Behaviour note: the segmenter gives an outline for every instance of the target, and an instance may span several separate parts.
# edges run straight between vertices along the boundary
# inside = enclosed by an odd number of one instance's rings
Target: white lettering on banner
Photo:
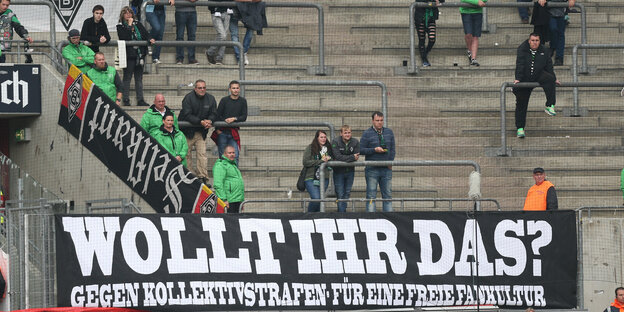
[[[511,220],[503,220],[497,224],[494,235],[495,239],[494,242],[496,250],[500,253],[501,256],[512,259],[515,259],[515,265],[511,266],[507,265],[504,259],[495,259],[496,275],[499,276],[518,276],[522,274],[526,265],[527,259],[525,246],[521,240],[516,237],[519,237],[524,236],[524,223],[521,219],[515,222]],[[507,231],[517,235],[514,237],[506,236]]]
[[[552,229],[551,225],[544,221],[527,221],[527,235],[534,235],[538,233],[538,232],[542,234],[531,242],[531,247],[534,255],[540,255],[540,249],[550,243],[552,239]],[[533,259],[533,276],[541,276],[541,259]]]
[[[77,259],[81,270],[82,276],[91,276],[94,255],[104,276],[110,276],[112,273],[112,264],[114,252],[114,245],[116,233],[120,231],[119,217],[63,217],[62,221],[63,225],[64,231],[69,233],[72,240],[75,246],[79,246],[76,250]],[[87,231],[89,234],[87,239]]]
[[[442,275],[448,273],[453,267],[455,255],[455,250],[453,237],[451,232],[447,225],[443,222],[438,220],[413,220],[413,232],[419,235],[421,261],[417,263],[420,275]],[[433,251],[432,236],[437,236],[441,243],[441,254],[440,259],[436,262],[433,261]]]
[[[179,217],[177,218],[161,218],[162,229],[168,233],[168,239],[170,246],[171,259],[167,259],[167,266],[170,274],[189,273],[189,268],[195,271],[192,273],[209,273],[206,248],[198,248],[195,250],[196,258],[192,259],[184,258],[184,250],[180,233],[186,230],[183,217]]]
[[[387,274],[386,265],[385,261],[380,258],[382,253],[386,255],[391,269],[394,274],[402,274],[406,273],[407,263],[404,252],[399,252],[396,247],[397,239],[397,229],[389,220],[381,219],[359,219],[358,221],[362,232],[366,233],[366,239],[369,256],[369,259],[365,260],[366,267],[369,274]],[[384,235],[386,239],[379,239],[380,234]]]
[[[190,184],[197,179],[190,171],[184,172],[184,167],[182,164],[178,164],[174,169],[170,170],[166,177],[165,184],[165,195],[162,200],[169,198],[174,207],[173,208],[176,213],[180,213],[182,206],[182,202],[183,200],[182,195],[178,186],[182,183],[186,184]],[[146,148],[143,154],[144,155],[141,162],[143,162],[145,155]]]
[[[256,233],[258,240],[257,244],[260,256],[260,259],[255,260],[256,274],[281,274],[281,269],[279,260],[275,259],[271,242],[270,233],[275,233],[276,243],[285,243],[285,239],[281,220],[276,220],[256,219],[253,218],[249,219],[238,219],[243,242],[252,242],[252,233]]]
[[[493,276],[493,264],[489,262],[487,252],[482,237],[480,228],[475,219],[467,219],[464,230],[462,247],[459,261],[455,262],[455,274],[458,276],[469,276],[473,275],[480,276]],[[468,258],[476,258],[472,262]]]
[[[290,256],[297,261],[296,274],[405,274],[407,269],[406,253],[397,247],[397,228],[386,219],[324,219],[292,220],[249,218],[237,218],[238,225],[234,227],[239,233],[226,229],[224,218],[201,218],[202,231],[208,233],[207,246],[186,251],[182,235],[188,230],[185,217],[167,217],[155,219],[143,217],[131,217],[121,228],[119,217],[62,217],[63,230],[71,237],[83,277],[92,275],[94,262],[105,276],[111,276],[116,240],[120,240],[121,252],[126,263],[116,263],[142,275],[155,273],[161,268],[165,251],[172,255],[166,260],[167,274],[208,273],[225,273],[282,274],[284,269],[280,255],[275,254],[275,244],[285,244],[287,240],[283,222],[290,222],[291,238],[297,238],[298,254]],[[490,259],[477,222],[466,220],[460,250],[455,251],[455,242],[447,225],[438,220],[412,220],[414,233],[420,247],[413,255],[419,276],[444,275],[452,271],[455,276],[519,276],[526,272],[529,257],[533,258],[532,276],[542,276],[541,249],[552,241],[552,226],[546,221],[503,220],[494,226],[492,254],[501,255]],[[138,252],[137,238],[140,234],[146,237],[148,254]],[[232,238],[239,239],[244,248],[232,249]],[[519,238],[534,235],[530,248]],[[250,257],[250,247],[259,252],[254,257]],[[356,235],[364,239],[356,241]],[[292,301],[298,295],[293,293]],[[318,239],[313,245],[313,238]]]
[[[127,220],[121,235],[121,245],[125,261],[132,270],[140,274],[145,275],[151,274],[157,271],[161,264],[163,252],[163,247],[162,240],[157,228],[149,219],[136,217]],[[145,236],[148,252],[147,256],[144,260],[139,253],[136,242],[139,232]]]
[[[13,103],[18,104],[22,103],[22,108],[26,107],[29,103],[28,91],[28,82],[19,79],[19,71],[13,71],[13,80],[7,80],[1,83],[0,84],[0,91],[1,97],[0,99],[2,103],[9,105]],[[12,84],[12,92],[9,92],[9,88]],[[9,93],[12,93],[13,97],[9,98]],[[21,98],[20,95],[20,88],[21,90]]]
[[[402,307],[414,307],[482,305],[545,307],[544,287],[534,285],[492,285],[436,284],[368,283],[294,283],[227,281],[170,281],[166,282],[146,282],[78,285],[71,288],[70,301],[72,307],[148,307],[171,306],[207,306],[284,307],[327,307],[329,303],[334,306],[351,306],[360,307],[365,304],[369,306]]]

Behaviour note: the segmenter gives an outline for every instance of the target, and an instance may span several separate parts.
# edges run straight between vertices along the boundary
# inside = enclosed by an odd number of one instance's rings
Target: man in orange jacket
[[[613,303],[611,303],[610,307],[609,307],[603,311],[606,312],[624,312],[624,287],[617,287],[615,291],[615,299]]]
[[[546,180],[545,172],[543,168],[538,167],[533,170],[533,179],[535,180],[535,184],[528,191],[523,210],[533,211],[554,210],[558,210],[558,202],[555,187],[551,182]]]

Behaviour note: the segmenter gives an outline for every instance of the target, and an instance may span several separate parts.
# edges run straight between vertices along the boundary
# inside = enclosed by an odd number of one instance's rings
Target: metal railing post
[[[36,0],[15,0],[11,2],[11,5],[43,5],[48,6],[49,12],[50,23],[50,27],[51,31],[49,31],[50,35],[50,41],[52,46],[56,45],[56,35],[55,18],[56,18],[54,5],[52,1]]]

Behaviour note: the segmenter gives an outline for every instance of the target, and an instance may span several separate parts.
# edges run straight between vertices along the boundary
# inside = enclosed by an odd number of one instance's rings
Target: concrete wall
[[[27,127],[31,128],[32,138],[30,142],[18,143],[12,137],[9,146],[11,159],[25,171],[46,188],[64,200],[74,201],[77,212],[83,211],[85,200],[113,198],[129,198],[146,212],[153,211],[148,205],[119,179],[113,174],[96,158],[62,127],[57,124],[60,107],[61,95],[64,85],[65,77],[61,77],[52,67],[42,63],[42,115],[37,117],[10,119],[9,125],[10,129],[9,133],[14,133],[15,129]]]

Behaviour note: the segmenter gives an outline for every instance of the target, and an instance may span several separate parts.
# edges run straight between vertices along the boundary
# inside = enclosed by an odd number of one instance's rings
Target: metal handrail
[[[30,52],[22,51],[21,44],[25,44],[25,40],[21,39],[17,40],[7,40],[7,42],[16,43],[17,48],[17,52],[2,52],[2,54],[7,55],[17,55],[18,59],[22,55],[43,55],[48,57],[57,68],[58,71],[62,74],[67,74],[67,68],[62,65],[58,58],[62,59],[62,55],[60,51],[53,45],[49,41],[45,40],[34,40],[32,44],[39,43],[43,43],[52,51],[50,53],[35,51]],[[52,56],[52,53],[55,53],[57,57],[56,58]],[[39,46],[30,46],[35,48]]]
[[[281,7],[304,8],[315,8],[318,12],[318,22],[319,44],[319,66],[316,70],[316,75],[327,75],[324,59],[324,54],[325,50],[324,43],[324,11],[322,5],[314,3],[305,3],[283,2],[266,2],[266,7]],[[228,2],[203,1],[201,0],[196,2],[176,2],[174,6],[200,6],[231,7],[236,7],[236,2],[232,1]],[[142,11],[145,12],[145,7],[149,4],[154,4],[153,0],[143,1],[142,7]],[[145,25],[146,19],[144,18],[141,22]],[[239,51],[243,51],[242,47]]]
[[[506,129],[506,90],[508,87],[519,88],[532,88],[539,87],[539,83],[535,82],[522,82],[515,84],[512,82],[505,82],[501,84],[500,93],[500,104],[501,130],[501,147],[496,151],[496,156],[511,156],[511,150],[507,148]],[[567,83],[561,83],[560,85],[556,85],[557,88],[562,87],[570,87],[574,88],[579,87],[624,87],[624,82],[569,82]]]
[[[431,2],[415,2],[410,5],[410,61],[407,72],[409,74],[417,74],[418,70],[415,61],[415,26],[414,13],[416,7],[424,7],[422,8],[432,7]],[[581,14],[581,43],[586,44],[587,40],[586,11],[585,6],[581,3],[575,3],[574,7],[580,8]],[[491,7],[533,7],[533,2],[495,3],[486,2],[484,9]],[[476,6],[466,3],[457,2],[451,3],[447,3],[439,4],[438,8],[447,7],[467,7],[472,8]],[[568,2],[549,2],[548,7],[568,7]],[[585,51],[583,51],[583,66],[586,66],[587,60]],[[487,24],[487,15],[484,11],[484,27],[489,27]]]
[[[242,52],[243,46],[240,42],[230,41],[156,41],[153,45],[145,41],[125,41],[127,46],[150,46],[150,45],[166,47],[201,47],[220,46],[224,46],[228,47],[237,46]],[[239,62],[239,79],[244,81],[245,77],[245,71],[244,62]],[[69,41],[65,40],[58,43],[57,49],[61,52],[63,47],[69,44]],[[116,46],[119,40],[110,40],[107,44],[100,44],[100,46]]]
[[[297,121],[271,122],[250,121],[240,122],[227,123],[224,121],[217,121],[213,123],[214,128],[223,127],[320,127],[327,127],[330,132],[330,139],[333,139],[335,136],[335,126],[328,122],[319,122]],[[187,128],[191,127],[198,128],[202,126],[197,125],[193,125],[187,121],[179,121],[177,125],[181,128]]]
[[[573,47],[572,52],[572,74],[574,82],[578,82],[578,49],[582,49],[584,53],[588,49],[620,49],[624,48],[624,44],[578,44]],[[579,98],[578,89],[576,86],[573,90],[573,99],[574,107],[571,116],[576,117],[581,116],[579,109]],[[580,73],[587,73],[588,71],[586,59],[586,55],[587,54],[583,53],[584,58],[583,63],[580,70]]]
[[[388,92],[385,83],[378,81],[354,80],[252,80],[246,81],[238,81],[241,83],[241,95],[244,96],[244,89],[242,86],[247,85],[280,85],[303,86],[376,86],[381,88],[381,111],[384,115],[384,127],[387,127],[388,117],[388,108],[387,110],[388,103],[387,96]]]
[[[56,36],[55,17],[56,19],[54,5],[52,1],[40,0],[15,0],[10,3],[14,6],[17,5],[43,5],[48,6],[49,10],[50,22],[50,41],[52,44],[52,46],[56,45]]]
[[[368,166],[380,167],[395,166],[471,166],[477,174],[480,174],[480,167],[477,162],[468,160],[406,160],[402,161],[372,161],[350,162],[334,161],[324,162],[321,164],[319,169],[320,173],[320,181],[325,181],[325,175],[324,171],[327,166],[334,167],[345,167]],[[319,183],[320,189],[320,199],[324,199],[325,195],[325,188],[324,183]],[[324,203],[321,202],[319,211],[324,212]],[[476,210],[480,210],[480,203],[476,202]],[[477,194],[477,198],[481,198],[480,189],[480,184],[479,187],[479,193]]]
[[[299,199],[266,199],[244,200],[241,204],[241,212],[247,203],[267,203],[265,202],[278,203],[284,202],[289,203],[300,203],[303,211],[306,212],[305,204],[312,202],[351,202],[352,211],[355,212],[355,202],[368,202],[372,200],[377,202],[394,201],[401,201],[401,211],[405,211],[405,202],[434,202],[434,204],[438,202],[449,202],[449,211],[453,211],[453,202],[471,202],[475,201],[482,202],[493,202],[497,207],[497,211],[501,211],[501,207],[499,203],[496,199],[477,199],[455,198],[400,198],[384,199],[378,198],[374,199],[360,198],[338,199],[318,199],[303,198]]]

